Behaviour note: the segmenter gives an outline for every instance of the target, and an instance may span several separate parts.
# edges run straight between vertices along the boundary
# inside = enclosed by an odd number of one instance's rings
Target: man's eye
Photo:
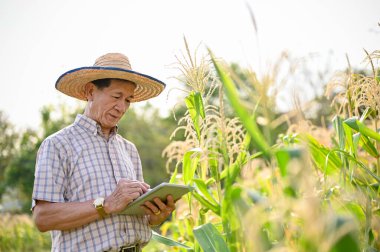
[[[121,97],[119,96],[112,96],[113,98],[118,99]]]

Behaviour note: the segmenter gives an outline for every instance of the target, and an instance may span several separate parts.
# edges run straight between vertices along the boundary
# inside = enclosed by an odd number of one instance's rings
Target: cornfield
[[[369,76],[355,73],[350,69],[334,77],[327,87],[326,95],[331,97],[334,116],[324,127],[314,125],[302,115],[278,115],[273,110],[274,99],[267,92],[274,83],[274,76],[264,76],[261,82],[253,71],[247,71],[240,75],[231,67],[220,61],[209,50],[210,62],[203,57],[199,60],[191,53],[185,39],[186,52],[179,60],[178,66],[183,75],[182,81],[189,87],[184,103],[188,111],[178,122],[178,127],[171,137],[183,132],[184,140],[172,142],[163,152],[168,161],[167,169],[172,174],[171,182],[190,185],[195,188],[192,193],[179,202],[173,218],[161,227],[162,235],[155,234],[153,239],[167,245],[170,251],[327,251],[380,251],[380,219],[379,190],[380,174],[379,147],[380,135],[378,131],[380,95],[379,90],[380,80],[377,63],[380,55],[379,50],[365,56],[373,74]],[[226,99],[232,111],[227,111]]]

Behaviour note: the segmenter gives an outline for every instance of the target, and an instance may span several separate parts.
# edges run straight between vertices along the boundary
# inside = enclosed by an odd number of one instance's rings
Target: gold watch
[[[93,204],[99,215],[103,218],[107,216],[107,214],[104,209],[104,201],[105,199],[101,197],[100,197],[96,199],[95,199],[93,203]]]

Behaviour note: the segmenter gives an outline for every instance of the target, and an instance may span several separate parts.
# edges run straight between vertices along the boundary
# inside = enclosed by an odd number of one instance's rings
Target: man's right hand
[[[125,209],[127,205],[137,198],[141,195],[148,191],[150,187],[149,185],[143,182],[136,180],[120,179],[115,190],[114,190],[112,194],[105,198],[104,209],[107,214],[118,213]]]

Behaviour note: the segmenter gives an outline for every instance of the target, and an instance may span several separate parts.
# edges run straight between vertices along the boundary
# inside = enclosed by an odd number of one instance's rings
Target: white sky
[[[110,0],[106,1],[94,0],[0,0],[0,109],[8,115],[10,121],[20,127],[29,127],[37,128],[40,121],[40,110],[44,105],[62,103],[75,104],[74,98],[67,97],[55,90],[54,85],[57,78],[66,71],[79,67],[92,65],[97,57],[108,52],[121,52],[129,57],[133,70],[148,74],[167,83],[167,88],[159,98],[153,98],[152,102],[166,109],[174,104],[166,100],[167,92],[178,84],[172,77],[180,73],[169,65],[176,62],[175,55],[179,55],[184,49],[183,36],[185,36],[193,49],[200,43],[211,48],[218,57],[257,69],[259,54],[263,63],[273,61],[284,49],[296,56],[304,56],[310,53],[325,55],[332,51],[334,56],[331,65],[341,71],[345,66],[345,53],[349,55],[352,65],[359,66],[364,56],[363,47],[370,52],[380,48],[380,0],[205,0]],[[254,13],[258,27],[258,44],[246,4],[250,5]],[[169,101],[176,100],[175,95],[169,95]]]

